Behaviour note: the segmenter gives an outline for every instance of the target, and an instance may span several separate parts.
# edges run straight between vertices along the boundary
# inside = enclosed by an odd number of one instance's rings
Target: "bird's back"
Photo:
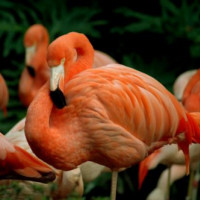
[[[186,117],[181,105],[176,100],[173,95],[166,90],[160,83],[151,77],[139,71],[117,64],[112,64],[101,68],[87,70],[81,73],[68,83],[66,87],[67,100],[69,104],[79,102],[79,110],[83,113],[82,107],[86,110],[94,111],[95,110],[102,115],[106,116],[115,123],[125,128],[125,129],[148,145],[155,141],[174,136],[178,127],[180,119]]]

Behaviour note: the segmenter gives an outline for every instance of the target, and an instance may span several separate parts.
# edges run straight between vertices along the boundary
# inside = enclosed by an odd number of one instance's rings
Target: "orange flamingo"
[[[32,149],[41,159],[57,168],[64,170],[70,170],[75,168],[82,163],[89,160],[108,167],[117,174],[120,169],[129,167],[139,162],[156,149],[166,144],[177,143],[184,152],[186,158],[187,172],[189,172],[189,156],[188,147],[191,142],[200,142],[199,128],[196,121],[199,116],[187,113],[182,106],[171,93],[164,88],[160,83],[151,77],[143,73],[125,66],[117,64],[111,64],[100,68],[92,69],[94,50],[88,39],[82,34],[72,32],[60,37],[50,44],[48,48],[47,59],[51,72],[50,82],[46,83],[34,99],[28,109],[25,127],[25,131],[27,139]],[[116,196],[112,194],[112,200]]]
[[[0,73],[0,92],[1,96],[0,101],[0,109],[4,110],[3,111],[5,117],[7,114],[7,108],[6,108],[8,103],[9,97],[8,89],[5,81],[2,75]]]
[[[26,32],[24,38],[24,45],[26,50],[25,61],[25,67],[22,73],[19,83],[19,97],[22,103],[26,106],[28,106],[31,102],[35,96],[42,85],[48,80],[49,80],[50,73],[49,72],[49,68],[46,61],[46,55],[47,49],[49,42],[49,35],[47,30],[43,25],[39,24],[33,24]],[[116,62],[113,58],[106,54],[100,51],[96,50],[94,60],[93,67],[99,67],[107,64],[116,63]]]

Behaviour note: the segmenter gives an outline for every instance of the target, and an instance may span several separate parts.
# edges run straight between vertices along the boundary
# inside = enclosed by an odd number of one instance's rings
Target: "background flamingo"
[[[9,97],[8,89],[5,81],[2,75],[0,73],[0,97],[1,95],[0,102],[0,109],[4,110],[3,111],[5,117],[7,114],[7,110],[6,108],[8,103]]]
[[[19,83],[19,96],[20,100],[25,106],[29,105],[40,88],[48,79],[49,77],[49,69],[46,60],[46,50],[48,46],[49,42],[49,36],[47,31],[45,27],[39,24],[35,24],[30,27],[26,32],[24,38],[24,44],[26,53],[25,58],[25,67],[21,75],[21,77]]]
[[[151,77],[145,74],[122,65],[114,64],[108,65],[104,67],[84,71],[85,69],[92,68],[94,51],[89,41],[83,34],[72,33],[57,38],[48,48],[47,60],[51,70],[50,88],[49,83],[44,85],[37,95],[28,109],[25,130],[27,139],[33,151],[42,159],[46,162],[54,166],[63,170],[70,170],[75,168],[82,163],[89,160],[106,166],[115,171],[132,166],[145,158],[149,153],[162,146],[169,143],[178,143],[179,147],[184,151],[186,157],[187,171],[189,170],[189,162],[188,145],[193,141],[199,141],[199,128],[192,114],[187,113],[171,93],[170,93],[157,81]],[[51,89],[51,99],[49,95]],[[116,199],[113,194],[112,199]]]
[[[47,48],[49,43],[49,35],[47,30],[43,25],[39,24],[34,24],[27,30],[24,37],[25,55],[25,67],[21,75],[21,77],[19,83],[19,94],[20,100],[25,106],[29,105],[40,88],[49,78],[50,74],[49,73],[49,68],[47,64],[46,57]],[[95,54],[93,66],[95,67],[99,67],[107,64],[116,63],[116,61],[111,57],[105,53],[100,51],[95,51]]]

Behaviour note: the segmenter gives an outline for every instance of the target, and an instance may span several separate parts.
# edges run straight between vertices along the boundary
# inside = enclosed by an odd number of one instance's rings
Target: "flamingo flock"
[[[43,186],[52,199],[60,199],[68,197],[75,190],[81,197],[84,193],[84,183],[94,181],[102,172],[112,172],[111,191],[111,200],[115,200],[117,196],[117,177],[119,172],[138,164],[140,165],[139,176],[139,183],[141,187],[149,169],[155,168],[160,162],[171,166],[172,182],[190,172],[199,160],[198,150],[200,141],[200,100],[199,90],[200,76],[200,71],[192,71],[185,73],[177,79],[174,85],[174,95],[167,90],[163,85],[149,75],[121,64],[105,53],[94,49],[87,36],[82,33],[74,32],[67,33],[50,42],[48,31],[43,25],[35,24],[27,30],[24,37],[25,57],[25,66],[19,81],[19,98],[22,104],[27,107],[27,115],[8,132],[4,135],[0,133],[0,178],[3,184],[5,179],[15,179],[25,186],[29,184],[38,184]],[[0,106],[6,118],[9,94],[5,79],[0,74]],[[154,193],[163,197],[166,193],[167,171],[164,171]],[[50,191],[50,183],[54,183],[58,186],[54,192]],[[175,173],[178,168],[180,173]],[[154,199],[154,195],[148,199]]]

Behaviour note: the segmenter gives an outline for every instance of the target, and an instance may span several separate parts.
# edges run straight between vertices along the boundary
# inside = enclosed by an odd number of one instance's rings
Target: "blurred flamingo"
[[[8,89],[5,81],[2,75],[0,73],[0,109],[2,109],[5,117],[7,114],[7,108],[6,108],[8,103],[9,97]]]
[[[49,78],[49,69],[46,60],[46,55],[47,49],[49,42],[49,36],[47,31],[45,27],[39,24],[35,24],[30,27],[26,32],[24,38],[24,45],[26,50],[25,61],[25,67],[21,75],[19,83],[19,96],[20,100],[25,106],[29,105],[40,88]]]
[[[182,106],[171,93],[164,88],[160,83],[151,77],[143,73],[125,66],[117,64],[111,64],[100,68],[92,69],[94,52],[93,48],[88,39],[82,34],[73,32],[60,37],[50,44],[47,55],[47,60],[51,70],[51,75],[50,82],[46,83],[38,93],[31,104],[28,109],[25,127],[26,136],[31,148],[41,159],[59,169],[66,170],[72,170],[82,163],[89,160],[106,166],[112,170],[115,178],[120,169],[129,167],[143,160],[145,157],[156,149],[166,144],[178,143],[179,148],[183,150],[186,160],[187,172],[189,172],[189,156],[188,147],[191,142],[200,142],[198,122],[199,116],[196,114],[194,119],[193,113],[187,113]],[[115,191],[112,190],[111,198],[115,199]]]
[[[50,74],[46,59],[47,48],[49,43],[49,35],[47,30],[43,25],[39,24],[33,24],[26,32],[24,38],[24,44],[26,52],[25,57],[25,67],[22,73],[19,83],[19,96],[20,100],[25,106],[29,105],[40,88],[48,79],[49,81]],[[116,63],[116,61],[111,57],[105,53],[96,50],[94,60],[93,67],[99,67],[108,64],[112,63]]]

